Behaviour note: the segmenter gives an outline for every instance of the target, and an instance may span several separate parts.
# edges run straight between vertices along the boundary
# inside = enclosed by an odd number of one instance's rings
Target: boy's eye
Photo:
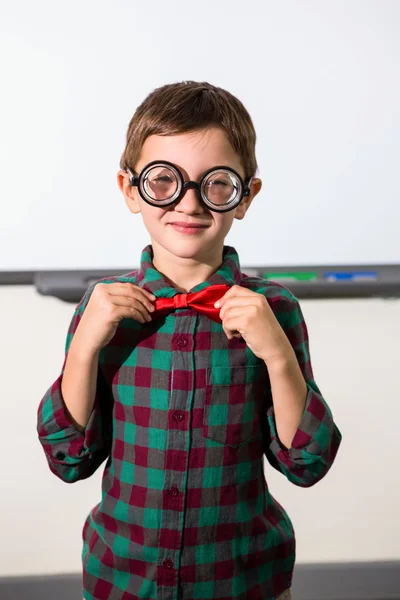
[[[172,181],[173,181],[171,177],[167,175],[163,175],[165,176],[160,176],[153,179],[153,182],[160,183],[172,183]]]
[[[209,182],[208,180],[208,185],[220,185],[221,187],[229,185],[228,184],[226,181],[222,180],[210,180]]]

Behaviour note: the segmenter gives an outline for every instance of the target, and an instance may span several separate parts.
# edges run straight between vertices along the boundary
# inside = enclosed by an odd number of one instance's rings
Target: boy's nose
[[[196,209],[198,210],[199,208],[204,209],[204,205],[200,197],[200,193],[195,187],[191,187],[184,190],[183,195],[180,199],[176,204],[176,207],[182,210],[182,209],[191,210]]]

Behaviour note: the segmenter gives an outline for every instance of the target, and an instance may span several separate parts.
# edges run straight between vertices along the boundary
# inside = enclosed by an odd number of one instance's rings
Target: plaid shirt
[[[156,297],[171,297],[180,292],[152,265],[153,249],[150,244],[142,251],[140,268],[126,274],[98,280],[90,286],[74,311],[67,335],[64,362],[61,373],[42,398],[38,410],[37,432],[51,471],[68,484],[88,477],[107,459],[102,478],[102,500],[89,512],[81,532],[84,600],[191,599],[234,600],[274,600],[291,585],[295,556],[295,538],[292,524],[284,508],[270,495],[263,468],[264,456],[296,486],[312,486],[325,475],[333,463],[341,438],[330,410],[314,380],[310,360],[307,330],[297,298],[283,285],[241,273],[236,249],[224,245],[223,263],[215,273],[189,291],[197,291],[212,284],[236,284],[265,295],[295,351],[308,388],[304,414],[289,450],[281,443],[277,435],[267,365],[250,350],[242,338],[228,339],[220,324],[186,306],[144,325],[128,318],[121,321],[111,342],[100,351],[95,404],[84,433],[79,432],[67,417],[61,391],[61,381],[70,342],[96,283],[129,282],[152,292]]]

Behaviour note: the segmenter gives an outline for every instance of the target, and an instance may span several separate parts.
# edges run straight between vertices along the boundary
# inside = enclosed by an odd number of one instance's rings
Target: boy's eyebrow
[[[196,180],[196,181],[206,172],[210,169],[216,167],[214,166],[219,166],[224,165],[222,166],[233,168],[234,170],[238,170],[237,168],[233,167],[229,164],[229,161],[224,161],[226,162],[221,162],[211,165],[206,168],[199,170],[199,174],[196,179],[190,178],[186,170],[182,168],[178,165],[175,163],[173,163],[176,168],[179,169],[186,180]],[[171,162],[173,161],[168,161]]]
[[[132,171],[136,176],[151,162],[154,160],[160,161],[161,162],[166,161],[170,163],[179,170],[182,174],[184,181],[199,181],[202,175],[210,169],[216,166],[223,166],[231,168],[240,173],[240,169],[236,166],[231,166],[230,161],[221,161],[217,163],[204,168],[202,170],[198,169],[199,175],[195,178],[191,178],[185,169],[175,162],[171,160],[163,158],[164,159],[153,159],[146,161],[141,168],[136,170],[136,172]],[[160,174],[162,171],[163,165],[160,165]],[[168,169],[168,164],[163,167]]]

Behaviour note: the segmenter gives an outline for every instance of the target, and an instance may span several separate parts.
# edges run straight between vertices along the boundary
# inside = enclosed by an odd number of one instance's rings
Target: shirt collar
[[[140,264],[137,274],[137,285],[142,288],[146,289],[158,297],[172,297],[179,293],[181,293],[167,277],[156,269],[153,264],[153,248],[150,243],[142,250]],[[204,288],[215,284],[240,285],[241,281],[241,271],[239,257],[234,247],[223,245],[223,261],[217,270],[204,281],[191,288],[189,292],[194,292],[199,291]]]

